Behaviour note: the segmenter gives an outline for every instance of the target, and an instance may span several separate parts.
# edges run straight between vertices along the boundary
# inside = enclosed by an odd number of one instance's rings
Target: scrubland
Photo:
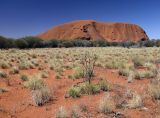
[[[19,118],[32,118],[30,117],[39,118],[143,118],[160,118],[160,48],[133,48],[103,47],[96,48],[52,48],[36,49],[20,50],[16,49],[0,50],[0,118],[8,118],[12,117]]]

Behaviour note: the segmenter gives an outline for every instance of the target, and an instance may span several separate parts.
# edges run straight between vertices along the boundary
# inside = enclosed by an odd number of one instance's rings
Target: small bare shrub
[[[130,99],[127,106],[130,108],[138,108],[143,106],[143,101],[141,96],[135,93],[134,92],[133,97],[131,100]]]
[[[70,114],[71,118],[80,118],[80,111],[78,106],[73,106],[72,110],[71,108],[71,113]]]
[[[42,106],[42,105],[50,100],[51,100],[51,94],[50,90],[46,87],[43,87],[43,88],[35,90],[32,91],[32,98],[36,106]]]
[[[107,114],[113,111],[115,107],[114,102],[110,96],[109,94],[105,95],[100,101],[98,111],[102,113]]]
[[[153,81],[149,84],[148,89],[150,95],[155,99],[160,99],[160,81],[158,80],[154,80],[156,81]]]
[[[7,73],[6,73],[2,71],[0,71],[0,78],[7,78],[8,77]]]
[[[97,56],[89,53],[90,52],[86,52],[83,56],[82,54],[81,63],[83,67],[83,71],[85,79],[90,83],[91,83],[91,80],[94,75],[94,71],[95,63],[97,59]]]
[[[56,118],[67,118],[67,112],[65,108],[66,107],[61,106],[58,110],[56,114]]]

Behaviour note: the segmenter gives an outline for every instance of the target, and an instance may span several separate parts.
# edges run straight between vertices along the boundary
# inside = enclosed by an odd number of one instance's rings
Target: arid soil
[[[91,40],[104,39],[108,41],[118,41],[118,42],[131,40],[132,41],[148,40],[148,37],[144,30],[139,26],[134,24],[126,23],[109,23],[97,22],[93,20],[81,20],[79,21],[75,21],[59,25],[50,29],[47,31],[38,35],[38,37],[42,38],[43,39],[65,39],[63,40],[70,39],[84,39]]]
[[[93,78],[92,83],[97,84],[102,78],[108,81],[111,86],[111,90],[106,92],[102,91],[99,93],[92,95],[83,95],[79,98],[65,97],[67,90],[72,86],[84,82],[84,78],[76,79],[69,79],[67,75],[73,74],[73,69],[64,69],[63,75],[61,79],[56,79],[56,72],[50,69],[46,64],[42,62],[45,58],[43,54],[37,57],[41,62],[40,62],[45,69],[43,70],[48,70],[48,77],[44,78],[43,79],[46,84],[50,88],[53,99],[49,101],[42,106],[36,106],[33,102],[31,94],[31,90],[24,87],[24,82],[20,79],[20,75],[24,74],[30,76],[35,75],[42,72],[37,68],[24,70],[20,70],[19,74],[15,74],[13,75],[9,74],[10,81],[10,85],[6,85],[6,80],[0,78],[0,87],[5,87],[9,91],[0,93],[0,118],[56,118],[56,114],[59,107],[64,106],[69,113],[74,106],[80,106],[84,104],[88,108],[86,112],[80,112],[80,118],[160,118],[160,106],[157,101],[148,95],[147,91],[148,83],[156,78],[146,78],[139,80],[135,80],[129,84],[126,77],[118,75],[118,69],[109,69],[102,67],[96,66],[95,71],[95,75]],[[143,106],[136,108],[117,108],[119,107],[114,108],[113,112],[107,114],[99,113],[98,108],[100,99],[107,94],[111,95],[114,100],[118,102],[123,98],[123,94],[125,94],[128,90],[133,91],[142,96],[143,100]],[[4,71],[8,73],[10,69],[0,69],[0,70]],[[144,68],[139,68],[139,70],[144,70]]]

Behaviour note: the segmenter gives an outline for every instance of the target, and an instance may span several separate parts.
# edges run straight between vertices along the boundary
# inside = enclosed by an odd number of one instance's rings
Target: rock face
[[[122,23],[107,23],[97,22],[93,20],[79,20],[81,21],[76,21],[67,23],[60,25],[57,26],[51,29],[46,32],[42,33],[37,37],[48,40],[51,39],[66,39],[64,40],[70,39],[68,40],[80,39],[93,40],[104,39],[111,42],[114,41],[120,42],[129,40],[133,41],[148,40],[148,37],[144,30],[140,27],[134,24]]]

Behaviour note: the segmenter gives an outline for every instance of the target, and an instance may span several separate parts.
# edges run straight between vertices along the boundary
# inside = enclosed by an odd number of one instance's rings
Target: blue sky
[[[0,35],[8,37],[18,38],[31,35],[36,35],[49,29],[59,24],[75,20],[82,20],[91,19],[104,22],[127,22],[136,24],[141,26],[147,33],[150,38],[160,38],[160,0],[0,0]]]

